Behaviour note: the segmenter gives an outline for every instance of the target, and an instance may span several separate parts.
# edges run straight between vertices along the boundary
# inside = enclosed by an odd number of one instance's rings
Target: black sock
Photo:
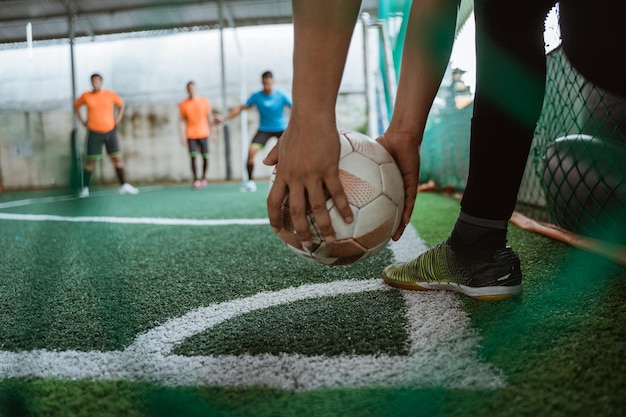
[[[191,161],[191,168],[194,182],[195,181],[197,180],[197,171],[195,161],[195,157],[192,156],[190,159]]]
[[[115,169],[120,185],[122,185],[125,183],[124,172],[124,168],[122,167],[116,167]]]
[[[202,178],[203,180],[206,179],[206,175],[208,168],[208,158],[204,157],[206,158],[203,158],[203,169]]]
[[[254,165],[252,164],[247,164],[248,179],[251,181],[253,180],[253,176],[252,176]]]
[[[453,250],[457,253],[476,260],[483,261],[492,261],[495,253],[499,249],[505,248],[507,241],[506,237],[508,220],[497,220],[483,219],[471,216],[461,212],[448,241]]]
[[[89,187],[91,177],[92,173],[91,171],[84,170],[83,173],[83,187]]]

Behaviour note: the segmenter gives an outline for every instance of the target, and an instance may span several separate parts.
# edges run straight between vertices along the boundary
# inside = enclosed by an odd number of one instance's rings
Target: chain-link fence
[[[432,180],[443,187],[456,190],[464,189],[467,181],[469,160],[470,126],[473,108],[473,102],[457,104],[455,92],[453,83],[448,85],[444,83],[440,89],[429,115],[420,151],[421,157],[421,180],[425,182]]]
[[[566,229],[585,235],[619,243],[626,243],[626,100],[603,90],[586,80],[571,67],[562,51],[558,49],[549,56],[549,76],[547,82],[546,100],[534,139],[533,151],[529,160],[532,168],[525,176],[533,178],[541,186],[530,195],[544,194],[544,198],[534,197],[527,200],[532,203],[545,200],[545,207],[550,221]]]
[[[537,220],[546,221],[580,234],[622,244],[626,243],[626,100],[602,90],[585,79],[571,67],[560,47],[547,54],[548,72],[543,110],[536,130],[533,144],[518,197],[518,211]],[[422,181],[433,180],[442,186],[463,190],[466,184],[469,159],[469,138],[472,104],[460,108],[454,105],[454,94],[449,86],[440,88],[439,97],[441,105],[433,107],[422,146]]]

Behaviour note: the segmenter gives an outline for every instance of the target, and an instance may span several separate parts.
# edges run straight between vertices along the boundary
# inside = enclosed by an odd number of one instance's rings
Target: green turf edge
[[[490,416],[626,416],[624,385],[625,365],[624,341],[626,337],[623,296],[626,283],[625,271],[594,257],[590,258],[557,242],[550,242],[533,256],[525,247],[541,247],[533,239],[546,239],[529,233],[528,244],[519,244],[522,240],[516,233],[528,234],[513,228],[510,235],[522,257],[526,280],[525,299],[549,306],[548,313],[539,311],[527,321],[519,311],[521,302],[480,303],[461,297],[474,325],[484,333],[484,357],[507,370],[508,388],[495,391],[474,391],[429,389],[413,390],[370,389],[360,390],[323,390],[307,393],[295,393],[256,388],[247,390],[222,388],[166,388],[131,382],[35,380],[4,381],[0,383],[0,415],[93,416],[139,415],[290,416]],[[458,210],[458,202],[448,198],[429,220],[428,228],[417,229],[428,244],[433,244],[447,237]],[[551,296],[560,293],[558,265],[551,275],[548,265],[560,264],[556,259],[549,259],[556,253],[570,270],[594,270],[600,265],[605,279],[585,284],[584,280],[566,290],[561,298]],[[571,327],[557,340],[532,341],[532,325],[555,326],[546,318],[560,313]],[[520,348],[506,350],[524,338],[531,348],[535,342],[545,344],[538,352],[530,356],[519,355]],[[516,323],[521,329],[530,333],[521,338],[519,334],[506,338],[506,343],[492,342],[506,334]],[[433,199],[447,198],[433,195]]]
[[[480,393],[484,401],[477,401],[475,395],[459,395],[454,402],[455,406],[441,408],[442,416],[490,416],[494,417],[545,416],[626,416],[626,307],[622,299],[626,289],[626,269],[596,255],[578,250],[560,242],[511,226],[508,235],[509,242],[520,255],[524,274],[524,294],[521,300],[495,303],[486,303],[459,296],[475,327],[483,337],[481,354],[485,360],[501,368],[507,376],[508,385],[505,389]],[[422,193],[418,197],[412,222],[429,247],[448,237],[459,210],[459,201],[451,197],[434,193]]]
[[[130,417],[217,416],[240,417],[329,417],[333,416],[368,417],[432,417],[440,415],[439,410],[449,408],[459,396],[467,396],[468,392],[432,388],[415,390],[378,388],[358,389],[326,389],[308,392],[283,391],[257,387],[247,389],[210,387],[162,387],[147,383],[140,383],[100,381],[62,381],[51,379],[30,381],[0,381],[0,416],[47,416],[100,417],[121,416]]]

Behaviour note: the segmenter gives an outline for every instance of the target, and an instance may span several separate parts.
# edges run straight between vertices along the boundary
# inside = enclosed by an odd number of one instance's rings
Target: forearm
[[[226,121],[238,116],[245,110],[247,109],[247,105],[241,105],[239,106],[234,108],[225,115],[222,119],[222,121]]]
[[[293,98],[292,117],[296,117],[300,114],[304,117],[319,116],[335,120],[335,104],[352,35],[360,7],[361,0],[293,0],[294,39],[294,74],[292,92]]]
[[[179,138],[181,143],[184,144],[186,143],[186,123],[182,118],[180,121],[179,119],[179,124],[178,128],[179,132]]]
[[[454,39],[458,0],[415,0],[412,5],[404,44],[400,74],[395,105],[389,128],[391,131],[408,133],[420,141],[423,133],[428,115],[448,63]]]
[[[117,115],[115,119],[115,125],[117,126],[120,122],[123,116],[125,109],[125,105],[122,105],[119,109]]]
[[[340,149],[340,143],[337,131],[335,109],[338,92],[351,39],[360,7],[360,0],[293,0],[294,42],[292,99],[293,103],[287,128],[276,146],[265,160],[265,164],[276,165],[276,177],[268,197],[268,214],[273,230],[277,232],[281,229],[283,216],[281,208],[287,195],[289,199],[289,209],[294,230],[304,247],[311,247],[312,240],[306,213],[310,211],[327,243],[335,240],[335,234],[326,204],[329,194],[346,223],[353,221],[353,215],[341,183],[338,172]]]
[[[81,124],[84,126],[86,126],[86,121],[83,117],[79,109],[75,109],[75,113],[76,117],[80,124]]]

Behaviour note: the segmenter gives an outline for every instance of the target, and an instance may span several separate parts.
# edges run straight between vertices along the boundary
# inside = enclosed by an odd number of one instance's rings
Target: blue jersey
[[[270,94],[265,94],[263,90],[258,91],[252,94],[248,99],[246,103],[247,106],[256,106],[260,115],[260,123],[259,130],[269,132],[277,132],[284,131],[287,126],[287,118],[284,111],[285,106],[292,107],[291,97],[286,93],[275,88]]]

